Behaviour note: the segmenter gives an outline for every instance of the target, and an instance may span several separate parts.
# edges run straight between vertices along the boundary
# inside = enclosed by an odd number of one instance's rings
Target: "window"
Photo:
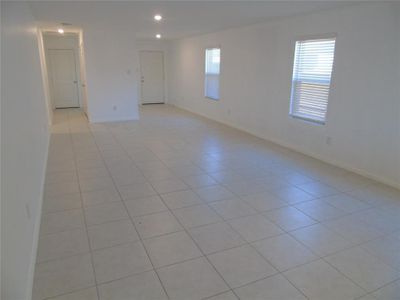
[[[325,124],[328,102],[334,56],[335,42],[335,38],[328,38],[324,39],[302,40],[296,42],[292,81],[290,113],[291,116],[318,123]]]
[[[220,48],[208,48],[205,52],[205,96],[212,99],[217,100],[219,99],[219,86],[220,64]]]

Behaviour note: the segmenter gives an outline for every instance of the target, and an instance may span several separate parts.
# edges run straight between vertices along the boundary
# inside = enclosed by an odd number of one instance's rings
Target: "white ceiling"
[[[65,1],[46,2],[36,1],[31,3],[32,10],[35,17],[41,25],[55,28],[62,22],[72,23],[76,27],[116,28],[129,31],[138,38],[154,38],[156,33],[161,33],[165,39],[173,39],[196,35],[229,28],[253,24],[276,18],[308,13],[319,10],[336,8],[356,3],[355,2],[321,1],[187,1],[183,2],[173,1],[162,1],[158,2],[148,1],[135,2],[103,1],[87,1],[83,2]],[[163,21],[157,24],[152,20],[155,13],[163,14]]]

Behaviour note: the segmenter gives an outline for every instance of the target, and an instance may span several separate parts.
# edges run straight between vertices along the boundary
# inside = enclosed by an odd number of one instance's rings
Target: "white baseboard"
[[[135,117],[137,118],[128,117],[124,118],[110,118],[106,117],[100,118],[88,118],[90,124],[91,123],[104,123],[117,122],[134,121],[139,119],[139,116]]]

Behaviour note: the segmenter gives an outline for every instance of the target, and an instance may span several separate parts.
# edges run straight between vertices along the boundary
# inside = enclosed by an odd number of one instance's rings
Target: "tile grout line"
[[[102,152],[103,151],[99,150],[99,147],[96,142],[96,140],[94,137],[94,141],[98,150],[107,169],[108,173],[110,173],[108,166],[102,154]],[[114,185],[114,188],[116,188],[124,205],[126,212],[127,210],[127,208],[124,201],[125,201],[121,196],[121,195],[119,192],[118,187],[115,182],[112,176],[110,176],[113,181]],[[165,203],[163,198],[162,198],[161,194],[156,191],[159,198],[161,198],[161,199],[166,206],[169,212],[173,214],[173,210],[168,207]],[[88,240],[89,246],[90,248],[90,242],[88,237],[88,233],[87,231],[88,227],[85,220],[85,229]],[[361,245],[362,243],[354,245],[353,245],[348,248],[340,250],[336,252],[335,253]],[[137,230],[134,223],[132,218],[134,218],[128,213],[129,218],[131,221],[136,231],[138,231]],[[329,228],[327,228],[329,230],[340,236],[341,236],[346,240],[348,239],[344,237],[339,233]],[[179,220],[175,217],[177,220],[181,225],[184,231],[191,237],[191,236],[187,231],[185,227],[181,224]],[[288,234],[294,238],[296,238],[295,237],[291,235],[289,231],[287,231],[282,228],[284,234]],[[322,257],[321,256],[317,256],[321,259],[325,261],[324,258],[324,257],[335,254],[333,253]],[[76,167],[76,157],[75,151],[74,150],[74,161]],[[224,218],[222,222],[226,223],[230,226],[229,222],[228,221],[230,220],[224,220]],[[325,223],[324,225],[323,222],[319,222],[317,224],[320,224],[326,228]],[[302,244],[308,249],[309,249],[307,245],[305,245],[300,241],[296,240]],[[140,238],[142,237],[138,234],[139,238],[141,242],[144,240]],[[70,138],[72,138],[72,134],[70,131],[69,134]],[[209,203],[204,203],[208,206],[212,209],[214,209],[213,208],[209,206]],[[269,218],[262,214],[264,213],[259,213],[262,215],[267,219]],[[273,223],[279,227],[281,227],[279,225],[272,221],[272,223]],[[148,183],[152,186],[153,186],[151,182],[147,179],[149,181]],[[91,129],[89,129],[89,131],[92,135],[93,136]],[[206,175],[210,176],[209,173],[205,172]],[[188,189],[193,191],[193,188],[191,187]],[[85,208],[84,208],[82,204],[82,210],[83,212]],[[385,236],[387,236],[390,234],[386,233],[385,232]],[[344,192],[339,192],[342,194],[347,194]],[[126,153],[124,146],[122,146],[123,149]],[[77,167],[74,171],[78,172]],[[164,235],[173,234],[171,233],[166,233],[168,234],[164,234]],[[182,181],[181,177],[176,177],[178,178]],[[383,238],[382,237],[382,236],[379,237],[375,239]],[[157,271],[156,270],[153,265],[153,270]],[[345,214],[348,215],[354,214],[352,213],[348,213],[350,214]],[[290,207],[294,207],[294,205],[290,205]],[[94,251],[90,250],[90,254],[91,253]],[[133,165],[135,165],[135,163],[133,160]],[[219,183],[220,186],[224,186],[223,185]],[[232,229],[236,232],[236,231],[233,227]],[[151,263],[151,260],[149,256],[148,256],[150,261]],[[213,265],[210,261],[209,263],[213,266]],[[130,275],[126,277],[133,276],[134,275]],[[168,165],[165,166],[169,169]],[[377,206],[370,206],[373,207],[379,207]],[[313,225],[308,225],[310,226],[315,225],[315,224],[311,224]],[[112,131],[110,134],[114,135],[113,134]],[[120,144],[118,140],[117,139],[118,144]],[[205,226],[209,224],[206,224],[202,226]],[[300,228],[298,228],[294,230],[298,230]],[[146,249],[143,244],[143,248],[144,247],[146,251]],[[208,256],[206,255],[202,254],[206,257]],[[345,275],[340,272],[343,275],[347,278]],[[160,277],[159,279],[162,285],[162,283],[160,279]],[[97,282],[96,284],[96,290],[97,288]],[[306,227],[301,227],[304,228],[309,226],[304,226]],[[241,245],[237,247],[244,246],[242,245]],[[223,251],[227,250],[228,249],[224,249]],[[382,288],[383,287],[379,287],[378,289]],[[321,182],[324,184],[325,184],[325,182]],[[200,250],[202,252],[200,248],[197,246]],[[357,213],[360,211],[356,211],[358,212],[354,212]],[[221,275],[222,279],[224,278]],[[141,168],[140,171],[141,172],[142,172]],[[80,190],[80,194],[81,196],[81,192]],[[82,199],[81,197],[81,201],[82,203]],[[334,207],[336,206],[330,205]],[[241,236],[239,232],[238,234]],[[340,217],[336,218],[339,219]],[[269,238],[264,238],[266,239],[270,238],[268,237]],[[398,280],[397,278],[395,281]],[[131,158],[130,158],[131,160],[133,159]],[[249,243],[250,245],[252,244],[250,243]],[[230,286],[228,285],[227,285],[228,287]],[[80,182],[79,185],[80,187]],[[235,219],[237,218],[232,218]],[[313,252],[311,249],[310,250]],[[93,266],[93,261],[92,264]],[[182,262],[177,262],[180,263]],[[295,266],[298,267],[300,266]],[[217,273],[220,275],[218,272]]]
[[[88,232],[88,228],[87,223],[85,211],[83,205],[81,186],[80,177],[79,178],[78,167],[76,157],[76,153],[73,140],[70,124],[70,121],[68,117],[68,121],[69,135],[70,137],[73,150],[74,163],[75,167],[76,173],[78,180],[79,193],[82,207],[83,221],[84,219],[85,229],[86,235],[89,249],[89,253],[91,261],[92,267],[93,277],[96,288],[96,290],[97,298],[100,299],[99,291],[97,285],[97,280],[95,272],[94,257],[93,259],[91,244]]]
[[[145,252],[154,272],[157,276],[159,282],[164,292],[168,299],[170,299],[170,298],[158,274],[155,269],[154,265],[150,258],[149,254],[142,240],[142,238],[138,231],[136,227],[136,225],[127,208],[126,204],[123,200],[123,198],[112,176],[108,166],[94,136],[91,130],[92,129],[89,129],[92,136],[96,145],[100,152],[100,155],[102,159],[106,169],[109,174],[114,185],[118,193],[123,205],[136,232],[140,242]],[[96,287],[98,291],[98,286],[96,283]],[[132,276],[136,274],[134,274],[129,275]],[[117,143],[119,143],[118,140]],[[99,299],[100,300],[100,296]]]

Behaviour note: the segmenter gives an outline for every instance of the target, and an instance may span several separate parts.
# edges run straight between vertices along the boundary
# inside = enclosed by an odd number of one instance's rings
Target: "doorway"
[[[63,108],[80,107],[78,82],[78,78],[75,54],[73,49],[48,49],[49,61],[49,71],[50,83],[52,87],[52,91],[53,101],[55,108]]]
[[[140,51],[140,60],[141,82],[141,104],[159,104],[165,102],[164,79],[164,55],[162,51]]]
[[[85,88],[84,77],[82,73],[82,61],[81,53],[82,47],[79,33],[72,32],[68,33],[60,34],[52,32],[47,32],[43,34],[43,46],[45,55],[50,101],[52,109],[71,108],[79,108],[84,106],[86,100],[83,94]]]

